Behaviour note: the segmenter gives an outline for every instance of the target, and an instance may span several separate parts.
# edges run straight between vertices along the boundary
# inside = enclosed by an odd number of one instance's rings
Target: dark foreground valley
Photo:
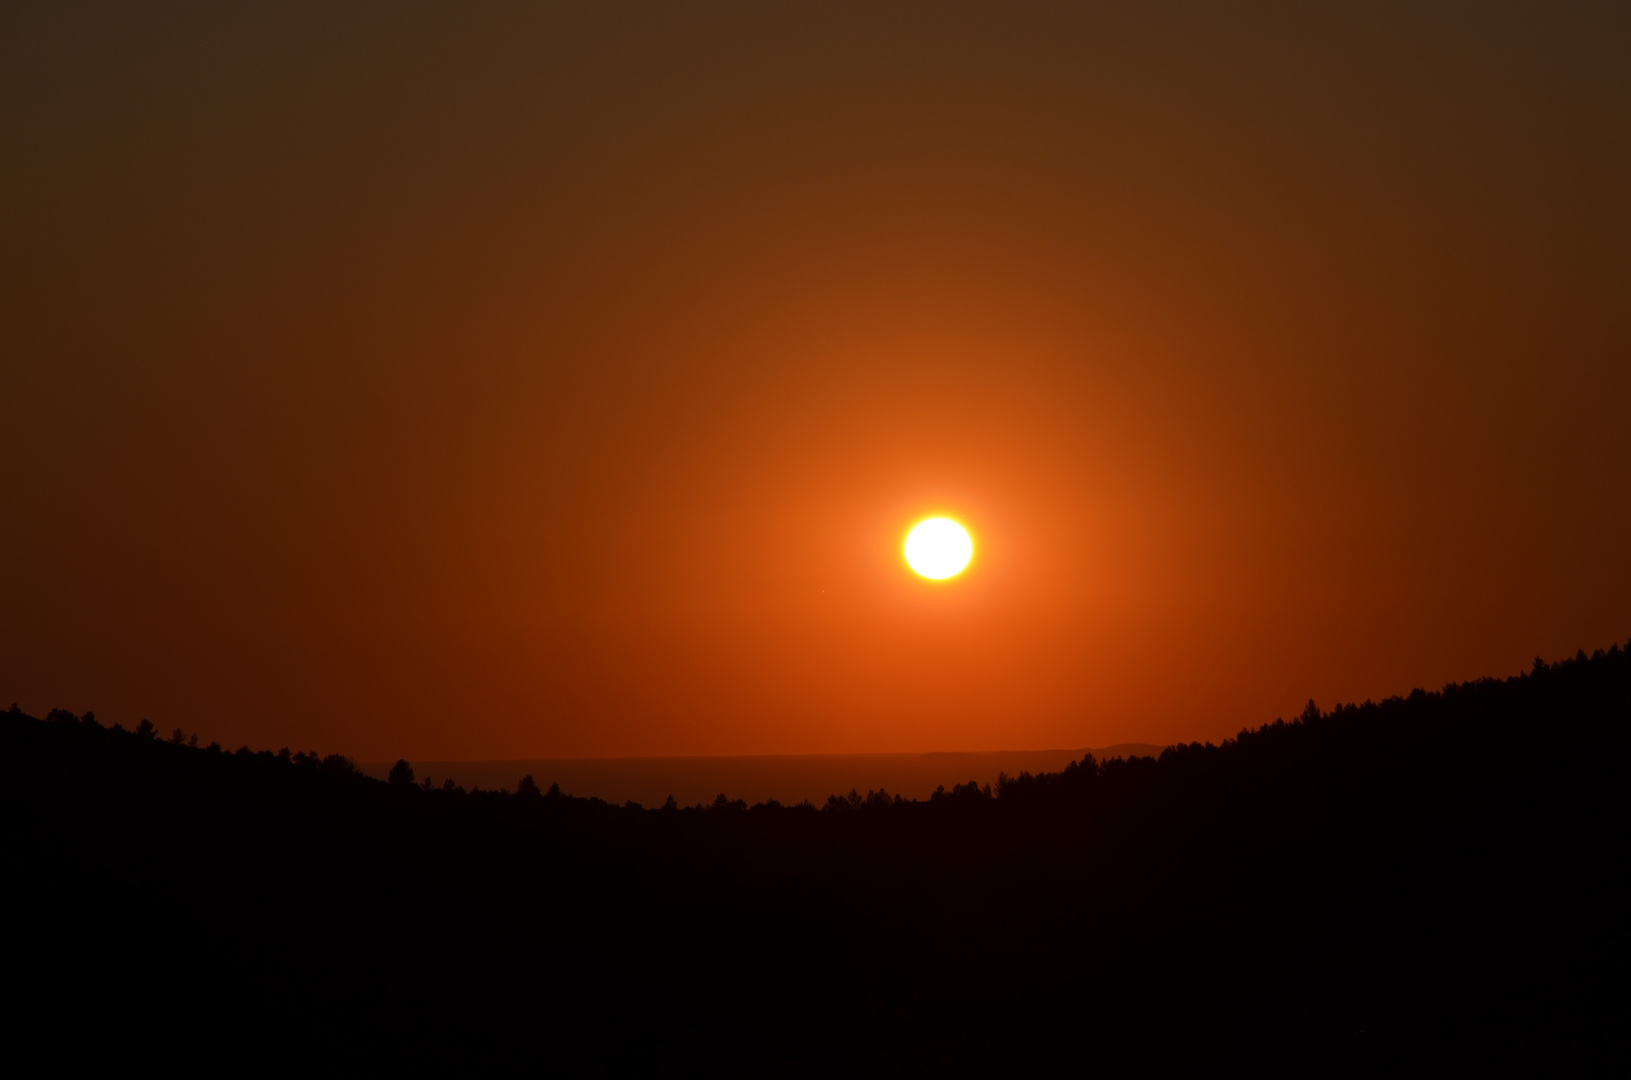
[[[206,748],[57,711],[42,721],[13,710],[2,718],[12,1049],[37,1048],[61,1069],[94,1060],[237,1071],[802,1075],[1221,1071],[1249,1065],[1314,1074],[1491,1061],[1623,1067],[1626,1025],[1626,731],[1631,718],[1631,652],[1619,647],[1491,680],[1279,721],[1218,745],[1175,746],[1156,759],[1083,760],[1061,772],[956,788],[916,802],[873,791],[795,807],[717,799],[711,806],[644,808],[562,796],[543,775],[502,793],[423,785],[403,762],[388,783],[366,777],[343,757]]]

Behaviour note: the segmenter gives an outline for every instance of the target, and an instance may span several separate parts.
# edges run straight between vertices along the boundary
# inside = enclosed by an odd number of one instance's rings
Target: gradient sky
[[[0,17],[0,698],[221,739],[391,759],[1033,748],[1221,737],[1301,708],[1432,687],[1631,637],[1631,10],[1626,4],[955,4],[5,4]],[[970,571],[940,586],[913,578],[899,555],[906,529],[934,512],[964,521],[978,546]]]

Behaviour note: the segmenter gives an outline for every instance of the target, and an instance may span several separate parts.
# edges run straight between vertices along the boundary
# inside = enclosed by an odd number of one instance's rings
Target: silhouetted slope
[[[1423,1041],[1465,1053],[1588,1052],[1619,1039],[1624,1011],[1624,752],[1631,707],[1631,654],[1619,648],[1500,679],[1281,721],[1222,744],[1172,747],[1158,759],[1083,761],[1060,773],[1004,780],[994,792],[969,784],[920,803],[857,793],[825,805],[642,809],[542,793],[528,780],[517,794],[445,790],[371,780],[338,758],[196,749],[57,713],[48,721],[5,715],[7,845],[27,929],[18,963],[41,1024],[80,1026],[66,1053],[142,1047],[153,1022],[228,1035],[257,1054],[362,1066],[649,1068],[682,1072],[949,1071],[1060,1053],[1160,1067],[1233,1059],[1378,1064]],[[171,1040],[172,1056],[202,1044]]]

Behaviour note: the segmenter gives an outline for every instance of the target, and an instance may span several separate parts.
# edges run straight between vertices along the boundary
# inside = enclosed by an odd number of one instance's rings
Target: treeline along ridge
[[[40,721],[14,708],[0,718],[10,777],[4,799],[20,931],[15,970],[36,1030],[80,1029],[59,1053],[162,1052],[180,1059],[229,1042],[270,1061],[311,1058],[339,1068],[424,1067],[744,1074],[953,1073],[1047,1058],[1178,1066],[1280,1059],[1371,1068],[1412,1047],[1475,1055],[1608,1053],[1625,1035],[1625,735],[1631,715],[1631,651],[1619,646],[1502,678],[1279,720],[1221,743],[1173,746],[1156,758],[1078,761],[1060,772],[959,785],[918,802],[876,791],[792,806],[718,798],[709,806],[620,807],[520,778],[513,793],[436,785],[401,761],[385,783],[365,776],[344,756],[223,749],[55,711]]]

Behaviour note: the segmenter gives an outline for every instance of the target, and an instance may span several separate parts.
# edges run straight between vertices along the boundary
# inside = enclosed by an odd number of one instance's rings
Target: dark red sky
[[[1124,5],[868,4],[6,5],[0,12],[0,698],[198,730],[204,738],[387,758],[1032,748],[1218,737],[1299,709],[1494,673],[1631,635],[1631,16],[1625,4]],[[904,570],[898,544],[913,521],[936,511],[967,523],[979,554],[961,579],[930,587]]]

